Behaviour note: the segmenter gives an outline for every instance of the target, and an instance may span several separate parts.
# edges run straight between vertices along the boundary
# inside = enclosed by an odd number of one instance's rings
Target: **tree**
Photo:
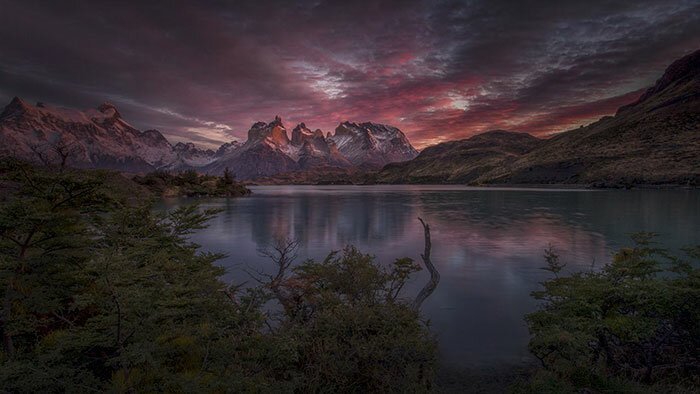
[[[261,286],[228,286],[219,279],[224,271],[214,263],[222,256],[203,252],[187,237],[202,227],[217,211],[203,210],[195,205],[157,214],[148,202],[133,198],[122,177],[108,172],[36,167],[14,161],[0,163],[0,289],[3,302],[0,312],[0,334],[4,340],[0,353],[0,387],[9,392],[135,391],[166,392],[314,391],[336,389],[345,391],[430,390],[435,361],[435,341],[418,313],[400,294],[405,282],[419,267],[409,259],[397,259],[389,270],[353,248],[329,255],[323,262],[307,261],[293,267],[294,247],[281,246],[280,272]],[[273,317],[267,303],[274,298],[286,300],[281,314]]]
[[[37,331],[48,324],[62,324],[64,311],[60,304],[70,297],[70,290],[76,285],[73,274],[77,266],[85,262],[95,229],[101,221],[100,215],[112,204],[112,200],[102,187],[101,174],[96,173],[89,176],[68,171],[56,171],[38,168],[13,160],[5,160],[0,163],[0,180],[4,188],[12,191],[11,195],[4,198],[0,207],[0,284],[2,288],[2,312],[0,316],[0,328],[3,339],[3,351],[6,357],[14,357],[17,351],[25,351]],[[60,286],[56,286],[56,281],[66,281]]]
[[[119,197],[119,190],[111,187],[105,179],[109,173],[37,167],[14,161],[4,161],[0,167],[3,200],[0,206],[0,282],[3,302],[0,318],[3,345],[0,354],[0,386],[9,391],[102,391],[111,388],[127,391],[137,387],[153,390],[182,390],[188,386],[205,387],[211,380],[208,370],[230,364],[237,345],[226,342],[239,334],[258,330],[262,321],[257,306],[241,310],[223,295],[227,288],[218,278],[224,270],[211,264],[221,256],[197,251],[198,246],[188,242],[185,237],[202,226],[215,212],[199,210],[196,206],[185,207],[165,215],[155,214],[148,204]],[[230,353],[218,353],[210,349],[222,340]],[[257,336],[249,335],[239,342],[257,341]]]
[[[235,179],[235,175],[230,171],[229,167],[226,167],[223,174],[223,183],[226,185],[231,185],[234,183]]]
[[[621,249],[602,270],[578,273],[566,277],[558,275],[563,266],[551,249],[548,254],[549,270],[558,276],[542,284],[545,289],[533,293],[534,297],[542,301],[542,309],[526,316],[532,336],[529,349],[541,362],[543,367],[577,386],[590,387],[613,378],[648,384],[667,381],[684,381],[697,385],[700,367],[700,270],[687,259],[698,259],[700,248],[688,249],[686,258],[675,257],[652,242],[653,234],[643,233],[634,236],[635,247]]]
[[[411,274],[422,268],[410,258],[396,259],[388,268],[377,262],[373,256],[365,254],[350,246],[339,252],[332,252],[321,262],[309,260],[293,266],[299,244],[294,240],[277,240],[270,249],[261,251],[262,255],[271,259],[274,264],[273,273],[251,272],[252,277],[267,291],[267,298],[277,300],[281,308],[281,316],[269,317],[271,331],[294,344],[298,355],[299,387],[303,392],[328,391],[357,391],[366,392],[407,391],[418,392],[431,390],[436,362],[436,341],[420,318],[420,304],[435,290],[440,278],[430,259],[431,244],[429,226],[420,219],[425,231],[425,250],[421,257],[431,273],[431,278],[413,301],[401,293]]]
[[[293,268],[290,275],[285,275],[286,267],[290,266],[295,247],[293,242],[281,242],[275,249],[275,261],[279,270],[269,277],[266,287],[270,289],[269,297],[277,299],[283,307],[283,316],[276,320],[275,334],[287,338],[287,342],[294,344],[298,355],[299,387],[303,392],[336,391],[383,392],[388,391],[429,391],[431,387],[436,361],[435,339],[421,321],[419,313],[409,300],[401,298],[400,292],[411,273],[421,269],[410,258],[396,259],[388,270],[374,260],[374,256],[363,254],[353,247],[329,254],[322,262],[308,260]]]

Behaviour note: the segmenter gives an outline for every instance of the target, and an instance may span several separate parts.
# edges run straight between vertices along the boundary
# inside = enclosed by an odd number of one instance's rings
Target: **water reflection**
[[[403,255],[418,259],[423,246],[422,230],[416,218],[423,216],[433,229],[433,259],[442,275],[440,286],[423,307],[440,341],[443,361],[450,364],[479,365],[494,363],[520,363],[529,358],[526,348],[528,335],[522,316],[537,307],[529,295],[547,275],[540,268],[543,264],[542,251],[549,244],[554,245],[568,264],[567,269],[573,271],[588,269],[594,260],[599,266],[608,259],[611,251],[627,243],[628,235],[636,231],[653,231],[661,233],[660,239],[675,247],[700,243],[700,193],[691,191],[552,191],[477,189],[454,187],[403,187],[392,186],[258,187],[250,198],[205,200],[203,205],[225,209],[208,227],[193,238],[208,250],[224,252],[229,256],[222,262],[228,269],[227,280],[244,281],[245,273],[241,270],[242,264],[263,265],[257,251],[281,236],[301,240],[300,258],[320,258],[350,243],[386,262]],[[419,288],[428,274],[420,273],[407,290],[408,295]],[[172,206],[185,202],[176,200],[165,203]]]

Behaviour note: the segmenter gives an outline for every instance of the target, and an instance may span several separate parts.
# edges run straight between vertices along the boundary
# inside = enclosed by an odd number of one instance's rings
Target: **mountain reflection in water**
[[[432,226],[433,260],[441,274],[440,286],[423,305],[423,311],[440,343],[442,361],[447,364],[471,367],[521,363],[531,361],[527,349],[528,333],[522,316],[538,306],[529,294],[549,275],[543,269],[543,250],[551,243],[568,264],[565,271],[572,272],[603,266],[614,250],[629,243],[629,234],[639,231],[653,231],[660,234],[659,241],[672,248],[700,243],[700,191],[668,190],[607,191],[471,188],[456,186],[267,186],[253,188],[254,194],[247,198],[198,200],[206,207],[224,209],[206,228],[192,238],[206,250],[227,253],[221,263],[229,269],[225,280],[237,282],[246,281],[245,266],[265,267],[267,262],[258,255],[258,250],[267,247],[276,238],[294,238],[300,240],[299,261],[308,258],[321,259],[329,252],[351,244],[385,262],[405,256],[418,260],[423,247],[423,232],[417,217],[422,217]],[[404,293],[412,298],[428,277],[427,272],[419,272]],[[167,200],[163,206],[170,208],[193,200]]]

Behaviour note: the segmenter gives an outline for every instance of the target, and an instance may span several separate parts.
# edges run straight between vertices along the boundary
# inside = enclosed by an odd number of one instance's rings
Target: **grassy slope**
[[[513,161],[523,154],[542,144],[543,141],[527,134],[501,131],[493,131],[478,135],[468,139],[443,143],[427,148],[416,158],[411,161],[389,164],[376,174],[375,181],[379,183],[478,183],[483,176],[506,163]]]
[[[591,125],[559,134],[547,140],[518,140],[513,133],[487,133],[465,140],[443,143],[425,149],[415,160],[388,165],[375,175],[376,182],[386,183],[480,183],[503,184],[591,184],[599,186],[618,186],[666,184],[700,186],[700,50],[673,63],[662,77],[638,101],[620,109],[616,115],[605,117]]]

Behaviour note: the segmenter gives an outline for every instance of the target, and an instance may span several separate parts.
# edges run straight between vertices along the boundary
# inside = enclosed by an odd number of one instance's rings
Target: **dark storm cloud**
[[[329,131],[341,120],[386,122],[402,128],[419,147],[440,140],[463,137],[494,128],[521,130],[541,135],[563,130],[613,112],[655,80],[672,60],[700,47],[700,1],[565,1],[547,2],[517,1],[328,1],[70,2],[0,1],[0,99],[6,101],[15,95],[65,106],[93,107],[106,100],[116,102],[126,119],[141,129],[158,128],[173,140],[192,140],[206,146],[244,135],[251,123],[281,114],[288,123],[302,122]]]

